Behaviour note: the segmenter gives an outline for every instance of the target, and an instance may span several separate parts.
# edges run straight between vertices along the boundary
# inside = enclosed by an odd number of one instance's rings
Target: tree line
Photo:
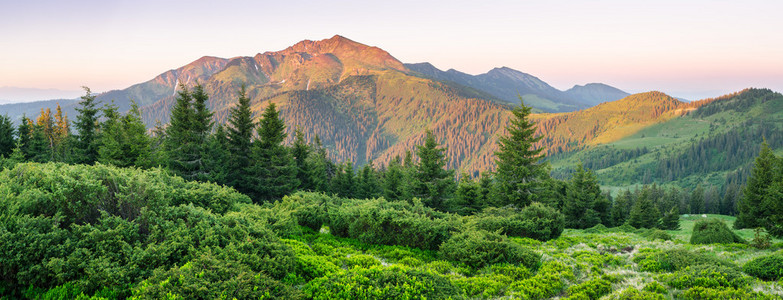
[[[345,198],[367,199],[382,197],[390,201],[412,201],[415,197],[434,210],[467,215],[481,213],[492,207],[509,207],[521,209],[537,202],[561,212],[566,228],[587,228],[598,224],[617,226],[628,223],[636,227],[674,228],[665,218],[674,219],[683,210],[660,204],[657,188],[645,188],[629,197],[622,196],[614,202],[608,194],[602,192],[594,174],[580,165],[569,181],[553,179],[539,143],[543,136],[536,133],[537,125],[528,118],[532,109],[523,105],[514,109],[505,135],[498,138],[497,170],[474,177],[464,173],[458,176],[448,166],[447,151],[434,133],[427,131],[423,142],[401,157],[397,156],[386,165],[376,166],[372,161],[357,167],[351,161],[339,162],[332,161],[318,136],[308,142],[297,127],[292,143],[286,144],[286,126],[275,104],[270,102],[257,122],[253,118],[244,87],[237,92],[237,103],[230,111],[227,125],[215,125],[206,103],[209,97],[200,85],[189,88],[180,84],[167,127],[159,124],[147,133],[136,104],[125,114],[119,113],[116,105],[109,103],[100,108],[88,88],[79,103],[77,119],[73,124],[77,134],[71,134],[67,117],[42,113],[36,122],[25,120],[14,130],[7,118],[0,119],[1,149],[5,166],[24,161],[57,161],[78,164],[103,164],[121,167],[151,168],[160,167],[188,180],[216,183],[232,187],[259,203],[274,201],[298,190],[321,192]]]

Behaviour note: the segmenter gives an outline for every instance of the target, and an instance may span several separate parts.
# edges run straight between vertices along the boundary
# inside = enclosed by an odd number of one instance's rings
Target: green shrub
[[[640,291],[634,288],[628,288],[617,294],[609,295],[608,299],[617,300],[662,300],[667,299],[662,295],[657,293],[646,291]]]
[[[297,261],[297,274],[308,281],[317,278],[329,275],[340,271],[340,267],[336,265],[330,260],[327,258],[322,256],[306,255],[300,255],[296,257]]]
[[[754,229],[754,237],[751,241],[751,245],[756,248],[761,249],[766,249],[770,247],[771,245],[771,236],[765,232],[765,229],[761,227],[757,227],[759,228]]]
[[[542,241],[545,241],[559,237],[564,229],[564,217],[560,212],[555,209],[543,204],[535,202],[520,210],[512,207],[497,208],[493,207],[489,207],[485,209],[474,218],[475,226],[479,229],[494,232],[500,231],[500,233],[510,236],[526,237]]]
[[[741,289],[729,288],[710,288],[698,286],[685,291],[680,295],[682,299],[736,299],[740,300],[749,299],[779,299],[778,297],[771,295],[767,295],[756,292],[746,288]]]
[[[462,296],[462,290],[445,277],[429,270],[419,270],[397,265],[389,267],[375,266],[368,268],[357,267],[334,274],[328,277],[317,278],[304,286],[303,291],[308,298],[317,299],[437,299],[458,298]]]
[[[656,281],[655,281],[648,283],[643,289],[643,291],[651,292],[661,294],[667,294],[668,292],[667,290],[663,285]]]
[[[691,266],[705,264],[719,265],[733,268],[737,268],[732,263],[707,254],[691,252],[681,248],[658,251],[653,251],[641,252],[634,257],[634,260],[638,265],[641,271],[658,272],[673,272]]]
[[[550,298],[559,293],[565,288],[565,280],[574,280],[574,275],[573,270],[568,266],[561,262],[555,261],[547,261],[542,264],[535,276],[526,279],[513,282],[509,287],[513,298],[538,299]]]
[[[729,228],[721,219],[709,218],[707,219],[699,219],[694,225],[693,232],[689,243],[693,244],[732,243],[746,243],[746,241],[741,238]]]
[[[208,255],[197,258],[180,267],[175,267],[166,271],[156,271],[154,275],[148,279],[141,282],[133,291],[132,299],[252,299],[266,298],[285,299],[291,299],[301,297],[296,290],[264,275],[250,270],[244,265],[238,262],[226,259],[217,259]]]
[[[666,231],[660,230],[654,230],[649,233],[648,238],[650,241],[658,239],[668,241],[672,240],[672,236],[668,233]]]
[[[718,265],[701,264],[687,267],[676,272],[668,277],[667,284],[670,286],[679,289],[685,289],[694,287],[717,288],[722,287],[741,288],[747,286],[749,282],[749,278],[734,268]]]
[[[453,280],[454,284],[461,288],[465,295],[471,298],[491,299],[503,297],[509,285],[513,280],[507,276],[496,274],[483,274],[470,277],[460,277]]]
[[[617,226],[617,230],[622,231],[620,232],[632,233],[636,231],[637,229],[629,224],[627,223],[625,223],[618,227]]]
[[[783,254],[774,254],[772,255],[764,256],[753,259],[744,265],[743,270],[745,273],[763,280],[773,281],[783,279]]]
[[[601,224],[598,224],[594,226],[586,229],[583,231],[586,233],[592,233],[592,234],[609,232],[610,231],[605,225]]]
[[[530,269],[537,269],[540,262],[540,255],[528,250],[517,244],[508,240],[506,237],[499,234],[481,230],[469,230],[456,235],[451,238],[440,246],[440,255],[449,260],[459,262],[476,269],[489,265],[500,263],[520,264]]]
[[[579,284],[574,285],[568,288],[567,291],[569,298],[578,299],[592,299],[590,300],[598,299],[605,295],[609,294],[611,291],[611,282],[608,278],[603,277],[599,278],[594,278]]]
[[[413,247],[429,250],[438,249],[439,245],[449,238],[458,225],[455,217],[437,212],[421,204],[411,205],[405,202],[388,202],[382,199],[375,199],[371,200],[351,200],[329,210],[330,229],[334,235],[342,237],[350,237],[369,244],[394,245]]]

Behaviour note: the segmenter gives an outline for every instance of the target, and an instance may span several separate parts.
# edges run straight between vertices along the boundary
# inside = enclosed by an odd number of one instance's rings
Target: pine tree
[[[54,133],[53,131],[54,146],[53,153],[54,151],[55,160],[60,161],[69,161],[72,155],[71,150],[71,135],[69,123],[67,116],[67,114],[64,114],[58,102],[56,108],[56,112],[54,116]]]
[[[100,125],[101,134],[99,138],[99,156],[98,161],[104,164],[109,164],[121,167],[129,167],[133,166],[143,168],[153,167],[151,155],[151,143],[150,139],[146,134],[146,128],[141,119],[139,108],[135,101],[131,101],[131,110],[123,116],[118,111],[119,108],[113,103],[105,105],[102,111],[105,119]]]
[[[496,177],[502,204],[513,204],[519,207],[523,207],[534,201],[538,201],[535,196],[540,189],[540,180],[546,176],[546,166],[538,162],[543,158],[542,148],[535,148],[534,144],[538,142],[543,137],[535,135],[536,128],[534,123],[528,119],[532,109],[524,105],[520,96],[521,105],[512,110],[512,116],[507,127],[508,135],[499,137],[498,142],[499,151],[495,153],[497,157],[496,162],[497,166]]]
[[[735,208],[737,200],[736,201],[738,190],[738,186],[734,183],[730,183],[727,187],[722,200],[720,204],[720,214],[725,215],[735,215]]]
[[[100,136],[100,145],[98,149],[98,161],[103,164],[108,164],[120,167],[127,167],[133,164],[126,159],[123,149],[125,145],[124,136],[120,122],[120,115],[118,111],[118,107],[112,102],[111,104],[106,104],[103,109],[103,115],[105,119],[100,125],[100,130],[102,134]]]
[[[316,135],[313,144],[313,153],[308,158],[309,162],[308,163],[311,167],[309,171],[309,177],[314,191],[325,192],[329,191],[329,185],[331,177],[334,175],[335,167],[331,160],[329,159],[325,148],[324,148],[318,135]]]
[[[702,185],[698,185],[692,192],[690,198],[690,214],[700,214],[706,212],[704,195],[705,195],[704,187]]]
[[[238,93],[238,103],[230,112],[229,125],[227,129],[230,151],[230,157],[227,168],[231,170],[227,175],[226,182],[231,186],[244,193],[248,193],[253,189],[250,178],[250,173],[252,169],[251,159],[253,148],[253,131],[255,127],[250,106],[250,100],[246,94],[245,87],[243,84]]]
[[[10,118],[6,115],[2,115],[4,116],[0,116],[0,157],[9,157],[13,151],[16,146],[16,139],[14,138],[15,130],[12,123]]]
[[[18,141],[18,145],[22,153],[25,160],[32,158],[30,149],[32,137],[32,129],[30,120],[23,115],[17,131]]]
[[[311,150],[304,140],[304,135],[298,127],[295,131],[295,135],[294,142],[292,146],[292,154],[296,168],[296,177],[300,183],[299,189],[304,190],[313,190],[313,186],[310,179],[310,174],[309,174],[311,166],[310,167],[308,159]]]
[[[355,198],[356,192],[356,178],[352,162],[348,161],[338,167],[336,175],[333,179],[332,189],[332,193],[336,194],[341,197],[348,198]]]
[[[51,113],[51,109],[48,108],[44,110],[43,107],[36,122],[36,127],[40,130],[44,137],[47,148],[46,152],[48,153],[49,157],[44,160],[48,161],[54,161],[55,141],[55,127],[53,118]]]
[[[463,215],[471,215],[480,211],[482,207],[481,198],[481,189],[478,183],[470,178],[467,173],[463,172],[461,175],[450,210]]]
[[[363,199],[368,199],[375,198],[381,196],[382,191],[379,182],[377,173],[373,167],[373,163],[374,162],[370,161],[363,166],[361,172],[359,173],[357,193],[356,198]]]
[[[278,112],[274,103],[270,103],[263,113],[257,130],[259,138],[253,145],[253,169],[252,176],[255,181],[253,195],[255,201],[267,201],[279,198],[293,191],[300,185],[296,175],[296,169],[289,150],[282,144],[286,137],[285,125]]]
[[[79,107],[75,109],[79,112],[75,124],[78,135],[76,144],[75,155],[73,160],[75,163],[92,164],[98,159],[98,117],[99,109],[97,106],[96,98],[91,93],[90,88],[83,87],[86,92],[79,103]]]
[[[201,179],[220,184],[227,184],[229,175],[234,171],[226,167],[230,165],[230,143],[225,129],[222,125],[218,125],[214,133],[208,136],[205,159],[205,167],[208,171],[208,177]]]
[[[188,180],[209,180],[210,176],[208,167],[207,140],[213,124],[212,119],[212,114],[206,106],[208,98],[201,85],[195,85],[193,92],[189,92],[185,86],[181,84],[172,111],[170,124],[166,131],[167,150],[169,162],[169,168],[177,174]]]
[[[30,152],[26,153],[30,160],[37,162],[47,162],[51,160],[52,156],[51,149],[49,146],[49,142],[46,136],[43,126],[35,124],[28,125],[32,128],[32,133],[28,148],[26,149]]]
[[[765,218],[767,213],[762,208],[761,204],[767,189],[772,183],[775,176],[776,158],[766,141],[763,141],[759,155],[756,159],[751,174],[743,191],[742,196],[737,206],[738,210],[738,215],[734,225],[735,229],[762,227],[760,221]]]
[[[454,182],[453,170],[448,170],[446,167],[445,149],[440,147],[431,131],[427,131],[424,145],[417,146],[417,154],[419,158],[419,162],[416,166],[415,176],[416,180],[414,195],[422,199],[424,203],[428,206],[442,211],[445,210],[445,201],[451,194]]]
[[[630,214],[631,209],[633,205],[632,200],[632,196],[630,191],[626,189],[625,191],[621,192],[615,200],[611,211],[612,221],[613,225],[617,226],[621,225],[626,222]]]
[[[385,175],[383,183],[383,192],[385,199],[390,200],[399,200],[403,199],[404,189],[403,185],[405,184],[405,174],[399,155],[389,162]]]
[[[657,227],[660,216],[660,213],[651,198],[649,186],[645,186],[640,193],[632,209],[628,220],[628,224],[636,228],[653,228]]]
[[[680,230],[679,217],[679,211],[677,207],[674,206],[664,214],[661,220],[659,228],[666,230]]]
[[[601,216],[594,208],[596,201],[603,197],[596,179],[592,172],[584,169],[580,162],[567,188],[565,202],[563,208],[563,213],[566,218],[566,227],[579,229],[588,228],[596,225],[601,222]],[[607,207],[600,208],[605,212]]]

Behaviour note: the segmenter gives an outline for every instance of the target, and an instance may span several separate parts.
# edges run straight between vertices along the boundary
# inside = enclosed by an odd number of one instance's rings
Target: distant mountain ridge
[[[564,92],[553,87],[536,77],[507,67],[496,68],[479,75],[471,75],[452,69],[442,71],[431,64],[426,63],[404,64],[407,68],[426,77],[444,81],[448,81],[467,86],[486,92],[502,100],[512,103],[519,103],[518,96],[522,96],[527,105],[548,112],[564,112],[573,111],[590,107],[602,102],[608,102],[618,100],[631,94],[605,84],[589,84],[583,87],[577,86]]]

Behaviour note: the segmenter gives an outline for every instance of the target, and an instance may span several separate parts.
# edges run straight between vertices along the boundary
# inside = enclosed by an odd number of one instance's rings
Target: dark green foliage
[[[591,227],[604,221],[608,223],[608,218],[607,214],[609,210],[605,196],[602,194],[597,181],[592,171],[585,170],[580,163],[567,188],[566,197],[563,207],[563,213],[566,218],[566,227],[581,229]],[[606,220],[601,220],[603,216]]]
[[[308,298],[319,299],[440,299],[461,298],[462,291],[451,283],[446,277],[431,271],[427,271],[398,266],[388,267],[375,266],[368,268],[357,267],[346,271],[342,271],[329,277],[323,277],[310,282],[303,289]]]
[[[284,121],[281,119],[274,103],[270,103],[264,111],[257,130],[259,139],[253,143],[251,175],[252,179],[252,190],[251,197],[256,201],[268,201],[280,198],[296,189],[300,183],[296,176],[296,167],[288,149],[282,144],[286,137]]]
[[[446,164],[445,149],[440,147],[432,132],[427,131],[424,145],[417,146],[417,154],[419,158],[419,162],[416,167],[413,179],[414,196],[420,198],[428,206],[445,212],[445,200],[453,193],[454,177],[453,170],[446,169]]]
[[[680,230],[679,217],[680,217],[678,208],[674,205],[669,211],[665,213],[661,219],[659,228],[667,230]]]
[[[538,269],[541,259],[540,255],[522,247],[519,244],[509,241],[505,236],[483,230],[468,230],[453,236],[440,246],[440,255],[446,259],[459,262],[476,269],[489,265],[500,263],[505,263],[518,264],[534,270]]]
[[[471,215],[481,210],[483,201],[480,187],[478,182],[471,180],[465,172],[461,174],[454,196],[450,202],[448,210],[456,212],[462,215]]]
[[[133,292],[133,299],[271,299],[295,299],[301,297],[296,289],[277,281],[262,273],[254,272],[244,264],[230,259],[219,259],[208,254],[203,254],[179,267],[175,267],[165,271],[157,270],[152,276],[141,283]]]
[[[334,175],[336,168],[334,164],[328,157],[326,150],[321,143],[320,139],[316,134],[312,147],[312,154],[308,158],[309,161],[306,163],[310,166],[309,175],[311,182],[314,191],[324,192],[328,192],[330,184],[330,177]]]
[[[626,191],[621,192],[619,196],[614,199],[614,203],[611,210],[612,225],[617,226],[624,224],[629,217],[631,212],[632,206],[633,205],[631,192],[628,190],[624,190]]]
[[[743,271],[748,274],[763,280],[779,280],[783,278],[783,255],[779,253],[777,254],[769,255],[756,258],[750,261],[743,266]]]
[[[705,192],[703,186],[699,185],[692,192],[690,198],[690,214],[699,214],[706,213],[705,204],[705,196],[704,198]]]
[[[361,171],[357,179],[358,183],[356,191],[356,198],[363,199],[369,199],[379,197],[382,195],[382,191],[379,180],[378,175],[373,166],[373,162],[371,161],[362,167]]]
[[[750,242],[751,246],[752,246],[759,249],[766,249],[770,247],[771,245],[771,236],[768,234],[766,234],[764,229],[760,227],[759,227],[755,229],[754,230],[754,237]]]
[[[657,227],[660,214],[658,208],[654,205],[649,188],[645,187],[641,192],[632,208],[628,221],[628,224],[636,228],[653,228]]]
[[[102,113],[106,118],[100,127],[102,133],[99,138],[98,161],[104,164],[109,164],[121,167],[129,167],[133,166],[142,167],[152,167],[156,163],[151,152],[151,143],[150,139],[147,135],[145,126],[142,121],[139,108],[133,100],[131,103],[131,109],[126,115],[122,116],[118,113],[116,104],[106,105]]]
[[[434,211],[418,202],[413,205],[403,202],[388,202],[382,199],[372,200],[346,200],[341,206],[329,209],[330,228],[333,234],[337,236],[355,238],[362,242],[385,245],[396,245],[414,247],[429,250],[435,250],[446,240],[450,237],[452,231],[456,229],[457,223],[450,216]]]
[[[75,108],[79,113],[74,124],[77,132],[77,139],[75,155],[73,161],[76,163],[91,164],[97,161],[99,155],[98,151],[99,143],[98,123],[99,115],[99,109],[95,97],[87,87],[83,87],[86,93],[81,99],[79,103],[79,108]]]
[[[298,127],[295,132],[293,145],[291,147],[291,154],[294,161],[297,181],[298,179],[300,183],[299,190],[313,190],[313,185],[311,181],[309,172],[311,168],[308,158],[311,153],[311,149],[304,140],[304,136],[301,130]]]
[[[701,244],[724,243],[746,243],[746,241],[733,232],[721,219],[708,218],[696,221],[690,241],[691,244]]]
[[[651,232],[648,237],[649,240],[654,240],[659,239],[664,241],[668,241],[672,240],[672,236],[665,231],[656,229]]]
[[[554,239],[560,236],[564,228],[564,216],[555,209],[539,203],[535,202],[521,210],[509,207],[501,208],[487,208],[475,217],[475,224],[477,228],[493,232],[499,231],[504,234],[511,236],[527,237],[543,241]]]
[[[350,198],[354,198],[357,189],[356,178],[354,171],[352,162],[349,161],[337,167],[335,176],[332,178],[331,187],[331,192],[342,197]]]
[[[0,116],[0,157],[8,157],[16,146],[15,137],[14,139],[15,129],[10,119],[7,115],[3,115],[5,116]]]
[[[400,200],[405,198],[405,184],[406,186],[405,178],[406,172],[402,165],[400,158],[398,157],[392,159],[388,165],[383,182],[383,196],[388,200]]]
[[[759,155],[756,159],[749,179],[745,188],[743,189],[742,196],[738,204],[738,214],[737,219],[733,226],[737,229],[761,227],[765,227],[764,220],[768,217],[770,212],[762,204],[767,193],[767,189],[771,186],[777,174],[776,158],[768,144],[762,143]]]
[[[168,160],[168,167],[177,174],[188,180],[205,180],[209,178],[205,156],[206,152],[205,148],[208,134],[211,129],[211,114],[205,108],[206,97],[200,85],[195,86],[193,93],[181,84],[171,114],[171,121],[166,130],[166,147]]]
[[[252,145],[253,131],[255,127],[250,108],[250,100],[246,95],[244,85],[239,91],[238,104],[231,109],[227,129],[227,138],[229,142],[229,159],[225,167],[228,171],[226,179],[227,184],[234,187],[241,192],[246,193],[250,191],[250,163],[252,152]]]
[[[689,266],[694,266],[703,264],[712,265],[719,265],[731,268],[737,268],[732,263],[703,253],[692,252],[684,249],[677,248],[660,251],[651,251],[641,252],[634,257],[634,262],[638,263],[639,267],[641,271],[658,272],[671,272],[683,269]]]
[[[532,109],[524,105],[520,96],[520,106],[514,108],[507,130],[509,135],[498,137],[498,149],[496,162],[497,168],[495,173],[498,186],[501,205],[512,204],[522,208],[534,201],[540,189],[540,181],[547,176],[547,166],[539,162],[543,156],[542,152],[543,148],[537,148],[533,145],[541,140],[542,136],[535,136],[536,125],[528,119]]]

